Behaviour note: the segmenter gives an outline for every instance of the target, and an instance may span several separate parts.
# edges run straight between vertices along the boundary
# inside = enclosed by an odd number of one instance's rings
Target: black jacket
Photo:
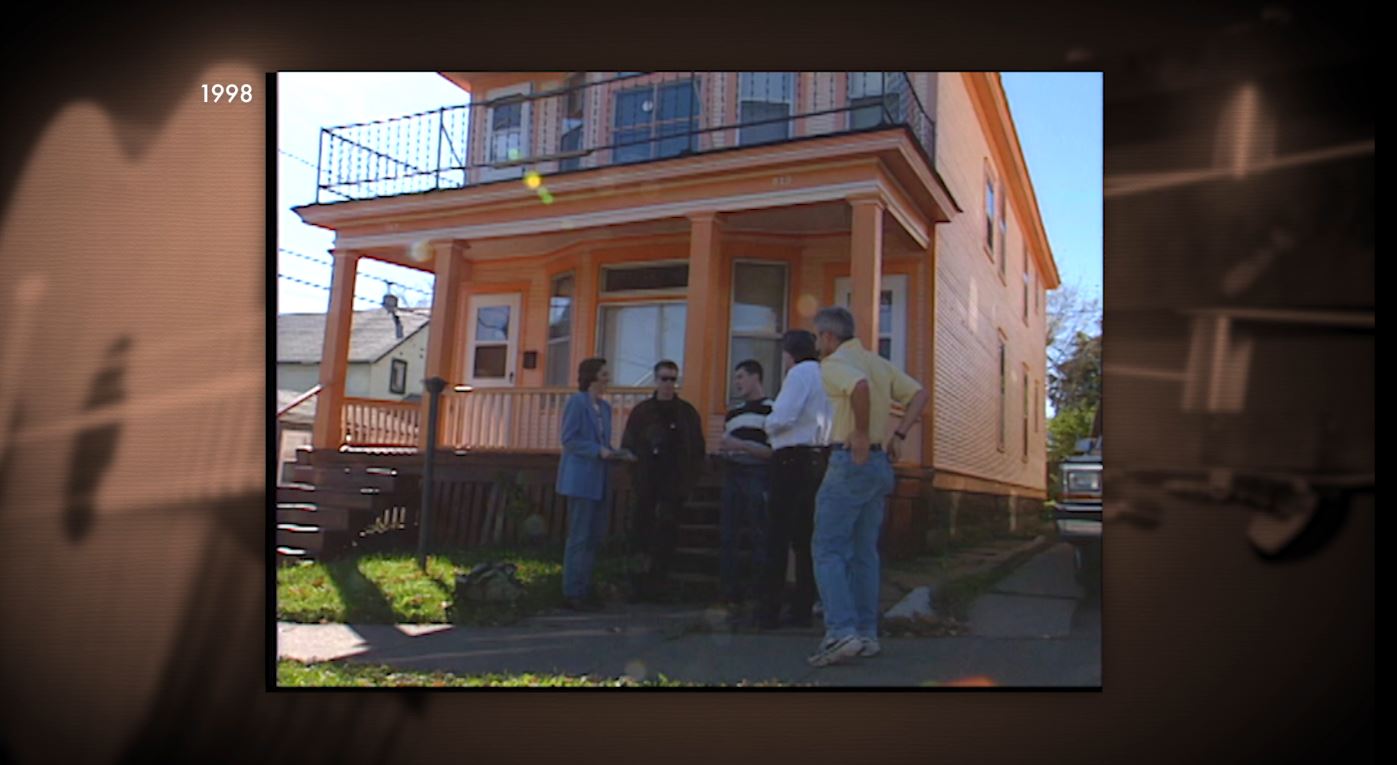
[[[654,395],[638,404],[629,415],[623,434],[621,445],[635,454],[639,460],[634,465],[636,482],[647,482],[678,480],[681,495],[686,496],[698,482],[705,465],[706,454],[702,423],[699,414],[691,404],[677,397],[674,400],[674,421],[672,430],[663,415],[662,404]],[[677,471],[677,476],[665,476],[665,463],[672,464]]]

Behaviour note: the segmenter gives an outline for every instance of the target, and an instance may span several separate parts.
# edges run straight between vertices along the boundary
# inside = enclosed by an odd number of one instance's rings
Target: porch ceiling
[[[466,257],[473,262],[550,256],[570,247],[592,242],[605,242],[624,237],[665,236],[688,236],[691,224],[684,218],[668,218],[654,221],[503,238],[477,240],[472,243]],[[788,237],[847,235],[851,227],[851,209],[844,201],[819,203],[732,213],[723,216],[723,231],[726,236],[762,235]],[[919,249],[916,240],[889,215],[884,225],[889,250]],[[381,250],[367,253],[374,257],[393,260],[391,251]]]

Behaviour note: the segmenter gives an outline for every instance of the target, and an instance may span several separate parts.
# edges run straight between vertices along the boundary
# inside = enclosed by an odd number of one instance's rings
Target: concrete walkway
[[[463,675],[523,672],[653,679],[660,673],[673,680],[706,684],[754,682],[856,686],[911,686],[967,682],[1017,687],[1100,685],[1100,615],[1073,618],[1078,601],[1071,578],[1071,549],[1057,545],[1031,559],[973,605],[970,636],[883,638],[883,655],[826,668],[812,669],[804,661],[820,640],[819,629],[756,632],[729,628],[723,611],[661,606],[615,606],[598,613],[559,612],[536,616],[510,627],[468,627],[445,625],[277,624],[278,657],[310,662],[342,660],[420,671],[445,671]]]

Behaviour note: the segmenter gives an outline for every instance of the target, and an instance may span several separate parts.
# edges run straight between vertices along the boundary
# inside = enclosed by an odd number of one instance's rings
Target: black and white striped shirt
[[[769,447],[769,442],[765,427],[765,419],[771,412],[773,402],[769,397],[754,401],[745,401],[737,407],[731,409],[726,413],[725,434],[741,440],[754,442]],[[758,464],[765,462],[748,454],[729,455],[734,461]]]

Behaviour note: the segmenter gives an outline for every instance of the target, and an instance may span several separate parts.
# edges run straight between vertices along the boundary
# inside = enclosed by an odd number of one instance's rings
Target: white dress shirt
[[[807,360],[794,365],[787,374],[782,387],[765,422],[772,450],[794,446],[828,446],[833,422],[833,413],[821,377],[819,361]]]

